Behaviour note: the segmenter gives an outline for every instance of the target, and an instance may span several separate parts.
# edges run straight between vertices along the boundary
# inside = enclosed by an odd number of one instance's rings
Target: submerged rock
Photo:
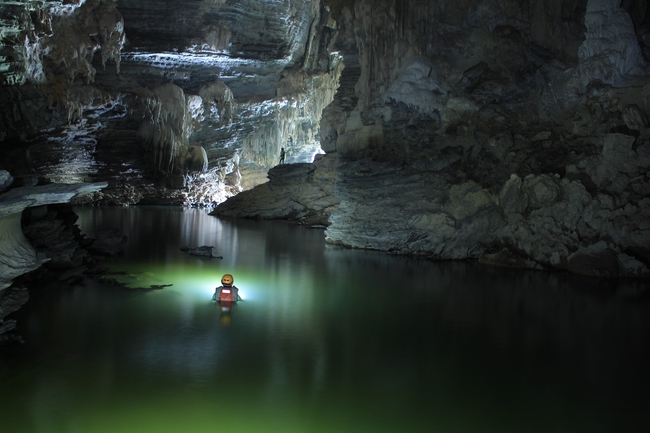
[[[187,253],[191,255],[209,257],[214,258],[218,258],[222,259],[222,256],[215,256],[213,252],[215,248],[214,246],[202,246],[193,248],[187,247],[181,247],[180,250]]]

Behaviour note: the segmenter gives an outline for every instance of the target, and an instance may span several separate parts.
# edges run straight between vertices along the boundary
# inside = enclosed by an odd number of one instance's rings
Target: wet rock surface
[[[0,2],[4,28],[3,86],[0,91],[0,162],[17,184],[104,181],[109,185],[88,201],[96,203],[218,205],[214,216],[293,220],[326,228],[327,241],[349,246],[444,259],[479,259],[486,263],[527,268],[563,270],[601,277],[644,277],[649,267],[650,134],[648,130],[650,83],[649,54],[650,10],[644,2],[532,0],[460,1],[452,2],[369,0],[206,1],[176,2],[90,0],[70,3]],[[282,146],[287,150],[287,164],[276,166]]]
[[[337,160],[336,164],[314,164],[314,171],[292,190],[287,187],[291,174],[275,170],[268,184],[218,206],[214,214],[253,217],[302,219],[312,207],[303,198],[310,179],[329,179],[330,201],[336,204],[328,213],[326,236],[329,242],[402,254],[414,254],[439,259],[477,259],[489,264],[534,269],[553,269],[600,277],[650,277],[648,250],[650,244],[648,178],[650,169],[647,95],[650,84],[641,41],[633,36],[635,27],[627,10],[611,3],[587,1],[537,22],[525,14],[539,7],[541,2],[510,4],[515,21],[501,14],[503,10],[485,5],[465,9],[414,1],[407,6],[358,0],[353,5],[330,1],[340,37],[335,43],[354,68],[341,76],[341,88],[324,115],[322,144],[328,153],[322,160]],[[554,27],[554,22],[575,23],[583,16],[587,27]],[[428,18],[438,26],[418,27],[413,20]],[[649,25],[642,17],[637,25]],[[490,21],[490,30],[480,26]],[[597,38],[606,33],[606,42]]]
[[[165,204],[211,206],[251,185],[253,178],[242,183],[240,166],[251,164],[266,170],[276,162],[282,146],[287,150],[287,162],[310,162],[320,150],[318,141],[320,112],[333,98],[341,68],[336,56],[326,50],[332,31],[327,8],[318,0],[293,0],[277,2],[199,0],[190,3],[141,0],[85,0],[77,2],[0,2],[0,50],[0,80],[5,86],[0,91],[0,130],[0,155],[2,165],[15,176],[39,175],[53,183],[74,180],[78,182],[105,181],[110,185],[95,201],[107,204]]]

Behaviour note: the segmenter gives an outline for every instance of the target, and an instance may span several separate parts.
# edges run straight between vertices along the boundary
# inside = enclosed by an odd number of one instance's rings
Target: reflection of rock
[[[0,291],[0,345],[8,341],[15,340],[21,341],[20,336],[15,332],[16,322],[15,320],[4,320],[8,315],[16,311],[27,302],[29,295],[27,289],[23,288],[12,287],[12,288],[2,291]]]
[[[126,243],[129,239],[119,229],[115,228],[96,232],[92,241],[88,249],[93,253],[105,256],[112,256],[121,253],[120,246]]]
[[[85,238],[76,223],[78,217],[68,204],[59,204],[26,209],[23,213],[23,230],[31,245],[42,255],[49,260],[32,273],[24,277],[33,280],[46,279],[50,281],[60,281],[71,284],[86,276],[91,276],[98,272],[97,264],[105,257],[121,253],[118,247],[126,241],[126,237],[116,230],[107,230],[98,232],[96,239]]]
[[[181,247],[180,250],[187,253],[191,255],[208,257],[217,258],[224,258],[221,256],[215,256],[213,253],[215,246],[202,246],[193,248],[187,247]]]

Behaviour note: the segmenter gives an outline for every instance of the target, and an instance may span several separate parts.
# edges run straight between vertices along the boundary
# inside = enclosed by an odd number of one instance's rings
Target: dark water
[[[121,227],[129,238],[123,256],[109,262],[112,270],[128,272],[120,277],[135,287],[174,284],[166,289],[147,292],[119,289],[90,282],[73,288],[48,288],[36,295],[20,319],[20,330],[27,341],[25,350],[0,358],[0,432],[376,432],[650,432],[650,298],[642,283],[614,283],[554,274],[510,271],[462,263],[435,263],[325,245],[322,232],[279,223],[221,221],[198,210],[144,208],[79,209],[81,228],[90,235],[100,228]],[[223,312],[210,298],[223,273],[232,273],[245,298],[232,312]],[[180,246],[214,245],[222,260],[194,257],[179,251]]]

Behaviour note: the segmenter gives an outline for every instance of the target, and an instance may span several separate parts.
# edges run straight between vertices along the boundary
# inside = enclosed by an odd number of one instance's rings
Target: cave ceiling
[[[18,177],[34,172],[45,173],[48,181],[63,182],[105,180],[116,186],[113,198],[107,190],[106,202],[145,202],[165,189],[171,203],[211,205],[264,179],[265,170],[276,162],[281,146],[288,146],[288,159],[293,162],[309,162],[321,149],[318,141],[320,113],[335,95],[340,65],[339,57],[325,49],[330,29],[327,10],[319,1],[195,0],[186,1],[122,0],[78,0],[59,2],[4,1],[0,2],[3,104],[14,112],[3,115],[1,139],[6,155],[4,165]],[[139,193],[130,197],[125,185],[132,185]],[[190,196],[181,190],[193,189]]]

